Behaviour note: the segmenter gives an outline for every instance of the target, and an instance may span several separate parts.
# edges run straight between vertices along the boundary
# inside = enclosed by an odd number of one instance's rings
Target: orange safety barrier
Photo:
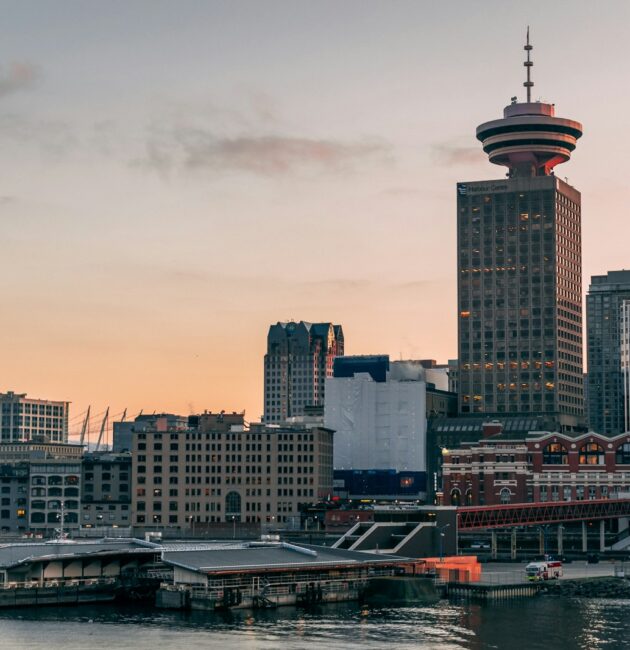
[[[422,567],[423,572],[427,573],[434,574],[439,578],[449,582],[463,582],[467,583],[480,581],[481,575],[481,567],[476,556],[449,556],[442,558],[424,558],[424,563]]]

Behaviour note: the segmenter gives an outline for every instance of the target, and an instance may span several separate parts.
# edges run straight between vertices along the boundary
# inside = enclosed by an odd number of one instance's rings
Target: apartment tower
[[[618,434],[630,431],[630,270],[610,271],[606,275],[592,276],[586,301],[588,377],[588,403],[589,425],[592,431],[603,434]]]
[[[531,49],[528,32],[526,49],[526,102],[518,102],[516,97],[504,110],[504,118],[481,124],[475,132],[491,162],[508,168],[505,179],[457,183],[458,271],[459,410],[460,414],[538,414],[550,416],[559,429],[579,429],[583,423],[583,388],[581,262],[581,193],[554,175],[554,166],[568,161],[582,133],[581,123],[555,116],[555,105],[531,100]]]
[[[341,325],[334,325],[330,323],[311,323],[302,321],[298,322],[279,322],[270,327],[267,339],[267,353],[264,359],[264,422],[269,423],[279,423],[292,417],[304,415],[305,406],[324,406],[325,378],[333,376],[333,358],[344,355],[344,338]]]

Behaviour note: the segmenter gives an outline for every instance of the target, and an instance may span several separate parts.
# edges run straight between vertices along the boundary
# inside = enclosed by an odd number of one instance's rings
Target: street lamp
[[[450,526],[450,522],[438,528],[439,532],[439,561],[442,562],[443,560],[443,542],[445,535],[444,530]]]
[[[233,539],[235,539],[236,535],[236,516],[234,515],[232,515],[233,531]]]

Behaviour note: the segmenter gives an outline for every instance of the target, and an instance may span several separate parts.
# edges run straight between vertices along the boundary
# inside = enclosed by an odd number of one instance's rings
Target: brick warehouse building
[[[284,527],[298,525],[302,508],[332,494],[333,486],[333,431],[319,426],[285,426],[256,424],[244,425],[242,414],[238,416],[240,424],[226,422],[222,414],[205,414],[199,417],[198,427],[170,427],[166,418],[158,418],[153,427],[132,433],[132,524],[140,528],[192,528],[198,525],[226,522],[264,523]]]
[[[494,429],[487,426],[485,438],[476,442],[463,444],[459,449],[444,450],[443,475],[443,501],[445,505],[495,505],[511,503],[558,501],[572,501],[613,498],[619,493],[630,490],[630,434],[609,437],[594,433],[570,435],[551,432],[532,432],[521,438],[507,436],[497,424]]]

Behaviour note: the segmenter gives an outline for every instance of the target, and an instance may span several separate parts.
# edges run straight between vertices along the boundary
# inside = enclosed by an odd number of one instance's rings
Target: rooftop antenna
[[[523,84],[527,91],[527,103],[531,103],[531,89],[534,84],[530,77],[531,71],[531,67],[533,66],[533,62],[530,59],[530,53],[533,48],[529,41],[529,25],[527,28],[527,36],[526,45],[523,47],[527,54],[527,60],[523,63],[527,71],[527,80]]]

